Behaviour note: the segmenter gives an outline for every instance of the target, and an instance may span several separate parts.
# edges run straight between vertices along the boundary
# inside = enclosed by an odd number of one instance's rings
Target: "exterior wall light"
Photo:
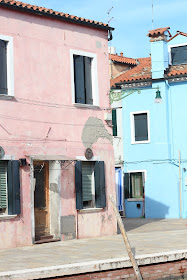
[[[162,99],[160,90],[158,89],[160,88],[157,88],[155,100],[155,103],[162,103]]]

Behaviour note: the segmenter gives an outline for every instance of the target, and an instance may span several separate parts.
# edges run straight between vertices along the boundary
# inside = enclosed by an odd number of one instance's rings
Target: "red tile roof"
[[[148,58],[141,58],[137,59],[138,63],[138,65],[129,70],[128,70],[117,77],[111,80],[111,88],[113,85],[114,87],[116,83],[127,82],[131,82],[139,80],[145,80],[150,79],[152,78],[151,67],[151,57],[146,57]]]
[[[115,87],[115,84],[118,83],[133,82],[137,81],[148,80],[152,79],[151,66],[151,57],[147,57],[149,58],[141,58],[137,59],[139,63],[139,64],[131,69],[126,71],[125,73],[123,72],[122,74],[115,78],[110,80],[111,87]],[[187,64],[182,64],[184,65],[171,65],[167,71],[165,71],[165,76],[166,78],[178,76],[187,75]]]
[[[169,77],[177,76],[186,75],[187,73],[187,64],[183,64],[179,65],[174,65],[170,66],[169,70],[167,71],[166,72],[166,76]]]
[[[125,64],[136,65],[138,64],[136,60],[132,58],[124,57],[122,53],[121,54],[120,56],[116,54],[111,54],[111,58],[110,55],[109,54],[109,58],[110,60],[110,57],[112,61]]]
[[[26,12],[30,12],[41,15],[49,16],[57,19],[57,18],[62,20],[67,21],[74,23],[82,24],[93,27],[103,29],[110,30],[115,30],[107,24],[100,22],[83,18],[61,12],[54,11],[54,10],[25,3],[19,1],[9,0],[0,0],[0,7],[5,7],[11,9],[9,8],[20,10]]]
[[[168,31],[168,32],[170,36],[171,38],[171,36],[170,32],[169,32],[170,27],[167,27],[163,28],[159,28],[152,30],[151,29],[147,35],[149,37],[154,37],[159,35],[163,35],[165,31]]]

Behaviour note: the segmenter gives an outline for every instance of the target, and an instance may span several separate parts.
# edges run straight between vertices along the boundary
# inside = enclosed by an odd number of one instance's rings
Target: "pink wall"
[[[16,159],[34,154],[62,154],[72,157],[83,156],[85,149],[81,139],[82,130],[87,120],[90,116],[101,119],[107,130],[111,134],[111,129],[104,120],[104,110],[100,110],[109,107],[109,95],[108,50],[107,31],[93,29],[76,24],[72,24],[17,12],[0,8],[0,34],[13,37],[15,98],[11,100],[0,100],[0,145],[4,148],[6,155],[12,155]],[[70,48],[97,54],[99,95],[100,109],[91,109],[76,107],[72,105],[70,65]],[[0,248],[30,245],[32,244],[31,233],[31,211],[30,166],[21,169],[21,191],[22,211],[21,216],[11,220],[0,220]],[[107,208],[101,212],[78,214],[78,232],[79,238],[112,234],[116,233],[116,222],[110,205],[107,201]],[[107,194],[114,194],[114,157],[112,144],[106,139],[100,139],[92,146],[94,154],[106,162],[106,180]],[[62,215],[76,215],[75,204],[74,175],[74,167],[70,167],[68,174],[62,174],[62,179],[64,183],[62,187]],[[50,127],[49,141],[44,141]],[[96,41],[101,42],[101,48],[96,47]],[[63,191],[67,194],[64,198]]]

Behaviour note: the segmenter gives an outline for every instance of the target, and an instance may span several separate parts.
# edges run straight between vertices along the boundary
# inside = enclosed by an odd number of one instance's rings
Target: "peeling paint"
[[[102,225],[105,221],[105,216],[103,215],[101,217],[102,221]]]
[[[109,215],[108,217],[108,221],[112,221],[112,215]]]
[[[97,142],[99,138],[106,139],[110,141],[112,145],[113,141],[113,139],[112,135],[108,132],[103,123],[102,120],[94,117],[90,117],[86,122],[82,132],[82,141],[85,147],[87,148],[91,148],[93,144]]]

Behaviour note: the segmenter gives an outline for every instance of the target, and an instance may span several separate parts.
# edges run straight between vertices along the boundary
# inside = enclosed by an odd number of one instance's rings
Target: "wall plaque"
[[[87,160],[90,160],[93,156],[93,151],[89,148],[87,148],[85,152],[85,156]]]

